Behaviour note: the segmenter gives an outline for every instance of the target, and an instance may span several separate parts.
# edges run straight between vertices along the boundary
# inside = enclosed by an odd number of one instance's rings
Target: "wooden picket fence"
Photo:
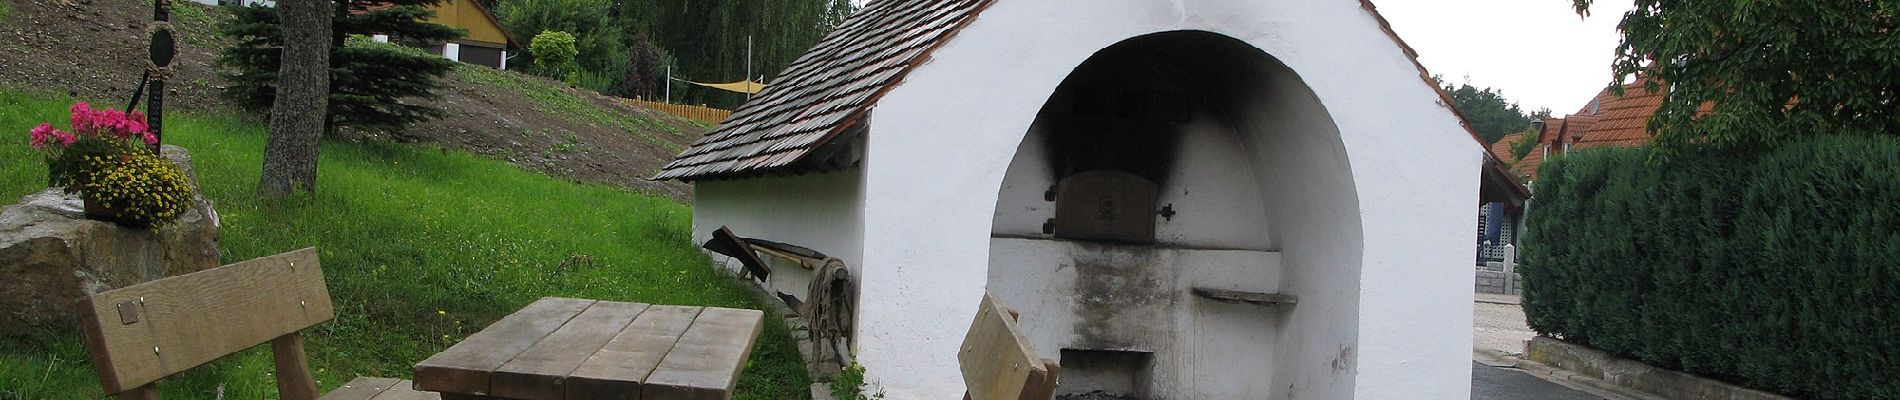
[[[646,108],[668,113],[683,118],[717,124],[723,121],[731,115],[732,111],[701,106],[674,104],[634,98],[625,98],[621,100],[627,104]]]

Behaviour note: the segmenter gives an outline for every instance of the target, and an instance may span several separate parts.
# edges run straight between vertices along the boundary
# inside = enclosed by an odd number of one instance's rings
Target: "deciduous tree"
[[[1900,0],[1816,0],[1788,1],[1692,0],[1636,0],[1634,9],[1623,16],[1620,29],[1624,35],[1612,65],[1616,82],[1642,78],[1652,90],[1665,90],[1664,102],[1648,124],[1660,149],[1656,157],[1666,159],[1692,143],[1726,148],[1758,148],[1776,145],[1798,137],[1822,133],[1900,134],[1900,32],[1895,24],[1900,15]],[[1577,12],[1587,16],[1591,0],[1573,0]]]
[[[1500,90],[1492,88],[1479,88],[1465,83],[1457,85],[1445,84],[1444,89],[1453,97],[1456,107],[1465,118],[1487,143],[1494,143],[1508,134],[1525,130],[1530,125],[1531,119],[1517,104],[1505,98]],[[1542,111],[1546,116],[1549,111]]]

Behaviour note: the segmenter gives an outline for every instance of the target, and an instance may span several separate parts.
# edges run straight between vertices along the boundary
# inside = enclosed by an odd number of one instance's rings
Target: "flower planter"
[[[81,192],[80,197],[82,201],[84,214],[88,219],[105,222],[110,222],[122,226],[133,228],[151,228],[150,223],[124,217],[119,210],[109,207],[105,202],[95,200],[93,196],[85,192]]]
[[[111,222],[127,227],[146,228],[171,222],[188,207],[191,183],[173,164],[149,152],[157,143],[157,136],[148,128],[144,114],[108,109],[94,109],[82,102],[71,106],[71,133],[53,128],[50,123],[43,123],[31,130],[30,146],[46,158],[50,186],[65,186],[68,193],[77,193],[81,198],[85,216],[89,219]]]

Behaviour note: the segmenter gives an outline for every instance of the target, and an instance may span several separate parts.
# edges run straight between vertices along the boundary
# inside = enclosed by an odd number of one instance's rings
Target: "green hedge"
[[[1607,149],[1576,152],[1547,162],[1541,169],[1528,219],[1524,302],[1531,327],[1541,333],[1665,367],[1730,381],[1761,390],[1819,399],[1900,399],[1900,138],[1823,136],[1756,154],[1729,154],[1689,151],[1660,166],[1647,163],[1648,149]]]

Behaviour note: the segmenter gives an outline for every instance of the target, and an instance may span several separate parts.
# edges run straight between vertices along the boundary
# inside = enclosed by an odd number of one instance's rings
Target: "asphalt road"
[[[1603,398],[1547,381],[1515,369],[1489,366],[1473,362],[1472,400],[1511,400],[1524,399],[1547,400],[1599,400]]]

